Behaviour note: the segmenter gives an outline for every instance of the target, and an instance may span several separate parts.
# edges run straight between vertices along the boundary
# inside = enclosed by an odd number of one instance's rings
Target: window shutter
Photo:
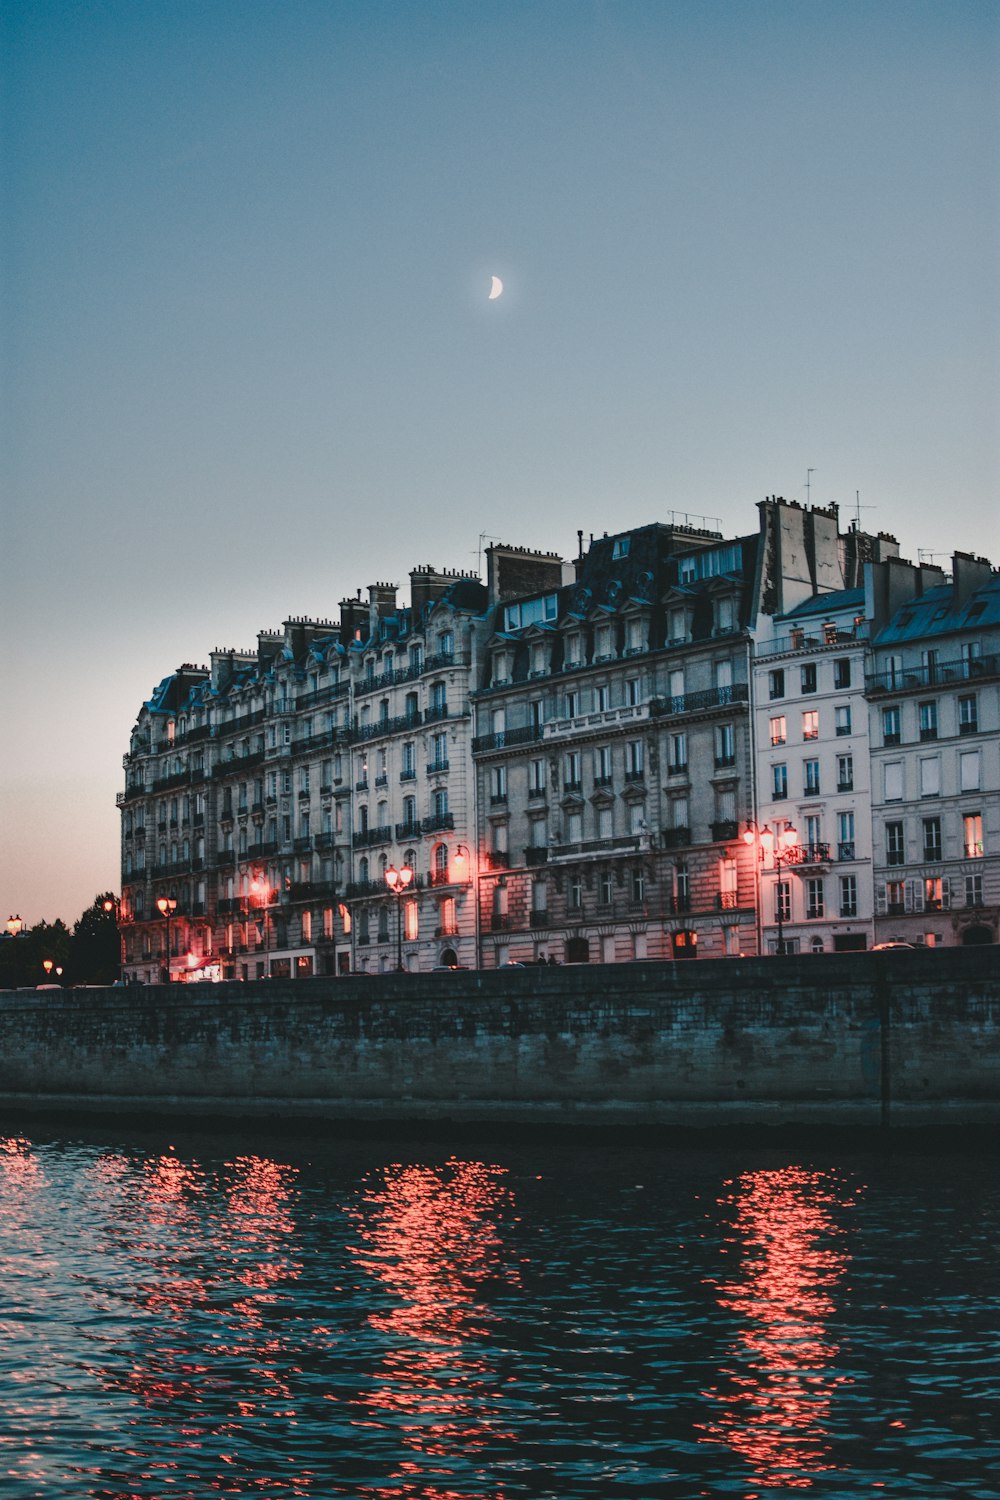
[[[884,885],[876,891],[875,898],[875,909],[876,915],[885,915],[887,911],[887,897]]]

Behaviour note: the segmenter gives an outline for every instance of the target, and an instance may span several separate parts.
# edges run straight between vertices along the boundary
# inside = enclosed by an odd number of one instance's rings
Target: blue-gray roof
[[[951,584],[944,584],[906,602],[879,633],[875,640],[881,645],[992,627],[1000,626],[1000,578],[996,578],[959,604],[955,603]]]
[[[865,594],[863,589],[851,589],[830,591],[812,596],[790,610],[782,614],[780,618],[784,620],[806,617],[824,616],[835,612],[850,610],[863,612],[865,604]]]

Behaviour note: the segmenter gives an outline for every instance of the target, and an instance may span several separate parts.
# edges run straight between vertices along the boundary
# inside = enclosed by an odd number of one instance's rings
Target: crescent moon
[[[498,277],[493,275],[491,279],[491,288],[489,294],[489,300],[495,300],[500,297],[503,291],[503,281]]]

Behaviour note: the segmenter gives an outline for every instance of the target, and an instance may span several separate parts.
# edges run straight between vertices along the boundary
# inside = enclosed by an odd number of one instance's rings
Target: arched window
[[[362,857],[359,863],[358,871],[360,883],[367,883],[370,877],[369,872],[369,861],[367,857]]]
[[[435,846],[433,857],[433,866],[435,873],[440,876],[446,876],[448,871],[448,848],[446,844],[442,843]]]

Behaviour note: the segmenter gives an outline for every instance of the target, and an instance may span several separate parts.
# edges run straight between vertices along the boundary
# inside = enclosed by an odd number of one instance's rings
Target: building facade
[[[408,604],[388,582],[341,601],[338,620],[289,619],[247,651],[217,648],[204,668],[186,664],[159,683],[140,711],[123,764],[121,904],[126,976],[137,981],[242,979],[549,962],[615,962],[868,947],[875,941],[938,943],[997,941],[1000,903],[1000,588],[988,562],[956,555],[952,576],[901,562],[894,539],[839,531],[837,513],[772,498],[760,504],[757,532],[734,538],[684,519],[593,538],[574,560],[501,545],[487,549],[487,580],[424,566],[411,571]]]

